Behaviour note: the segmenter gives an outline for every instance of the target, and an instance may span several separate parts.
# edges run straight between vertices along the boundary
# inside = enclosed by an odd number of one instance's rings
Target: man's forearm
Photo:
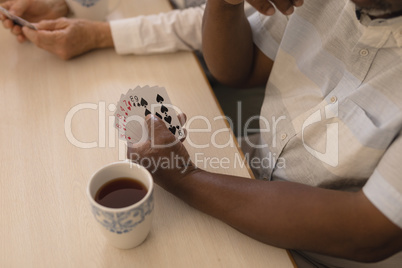
[[[362,192],[354,193],[322,189],[289,182],[269,182],[211,173],[197,169],[186,177],[172,189],[167,189],[194,207],[225,222],[242,232],[258,240],[278,247],[310,251],[333,256],[362,261],[371,261],[383,259],[396,252],[401,245],[402,232],[379,212],[367,199]]]
[[[227,4],[224,0],[208,0],[203,19],[203,53],[209,69],[217,80],[223,83],[233,85],[244,84],[248,79],[251,73],[253,61],[253,43],[251,30],[247,19],[244,13],[244,8],[243,3],[236,5]]]

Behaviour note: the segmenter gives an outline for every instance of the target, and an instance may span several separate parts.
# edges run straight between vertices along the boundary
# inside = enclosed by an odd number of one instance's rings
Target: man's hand
[[[113,47],[113,42],[109,24],[106,22],[98,22],[81,19],[74,19],[60,18],[56,20],[42,21],[34,25],[38,28],[38,32],[27,27],[23,27],[22,31],[24,36],[40,48],[44,49],[56,55],[62,59],[67,60],[94,49],[100,48]]]
[[[127,158],[147,168],[152,175],[155,182],[167,190],[173,192],[175,189],[175,185],[179,184],[186,176],[197,169],[191,161],[188,153],[182,142],[178,140],[167,128],[164,122],[155,116],[149,115],[146,119],[147,126],[148,128],[149,138],[146,142],[128,145]],[[180,114],[178,117],[181,124],[183,125],[186,120],[184,114]]]
[[[45,19],[56,19],[67,15],[69,11],[68,7],[64,1],[65,0],[52,0],[48,1],[38,0],[14,0],[12,1],[8,1],[2,4],[1,6],[7,9],[11,13],[24,19],[30,22],[38,22]],[[10,29],[12,33],[16,35],[19,42],[23,42],[26,40],[24,36],[20,26],[16,25],[10,20],[4,16],[0,14],[0,18],[3,22],[3,26],[8,29]]]
[[[275,8],[277,9],[281,12],[286,15],[289,15],[293,13],[294,9],[294,7],[298,7],[302,5],[304,1],[305,0],[247,0],[247,2],[251,5],[258,11],[263,14],[268,15],[273,15],[275,12]],[[230,4],[235,5],[239,4],[244,2],[244,0],[223,0]]]

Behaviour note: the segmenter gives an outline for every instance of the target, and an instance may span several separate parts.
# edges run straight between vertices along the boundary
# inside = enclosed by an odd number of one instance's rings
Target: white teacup
[[[87,195],[91,204],[92,212],[100,226],[103,234],[112,246],[122,249],[128,249],[133,248],[141,244],[146,238],[151,228],[151,224],[153,216],[154,205],[153,194],[153,180],[151,174],[143,167],[137,164],[125,161],[112,163],[98,170],[91,178],[88,184],[87,191]],[[141,182],[147,189],[146,195],[138,202],[126,207],[120,208],[112,208],[101,205],[95,201],[95,195],[100,188],[108,182],[114,179],[123,177],[132,179]]]
[[[112,2],[111,0],[65,0],[70,9],[73,13],[76,18],[81,18],[98,21],[105,21],[108,14],[109,14],[117,7],[121,0],[116,0]],[[114,5],[114,8],[109,8],[111,1]]]

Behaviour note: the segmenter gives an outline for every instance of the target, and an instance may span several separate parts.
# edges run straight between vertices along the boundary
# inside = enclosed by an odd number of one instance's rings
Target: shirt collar
[[[386,19],[381,18],[375,19],[371,19],[366,12],[362,9],[356,9],[356,16],[360,21],[360,23],[366,27],[366,32],[364,35],[366,40],[369,39],[371,44],[375,44],[376,47],[382,46],[386,40],[384,40],[385,36],[390,37],[391,34],[394,39],[396,47],[402,47],[402,16]],[[382,36],[381,40],[376,37]]]

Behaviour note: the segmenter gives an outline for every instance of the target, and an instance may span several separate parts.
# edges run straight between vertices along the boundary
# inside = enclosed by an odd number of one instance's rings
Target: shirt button
[[[283,133],[281,136],[281,140],[285,140],[287,138],[287,134]]]
[[[332,97],[331,97],[330,101],[332,102],[330,103],[334,103],[337,102],[337,98],[338,97],[334,96]]]
[[[364,57],[368,55],[369,53],[370,52],[366,49],[362,49],[361,51],[360,49],[360,55]]]

